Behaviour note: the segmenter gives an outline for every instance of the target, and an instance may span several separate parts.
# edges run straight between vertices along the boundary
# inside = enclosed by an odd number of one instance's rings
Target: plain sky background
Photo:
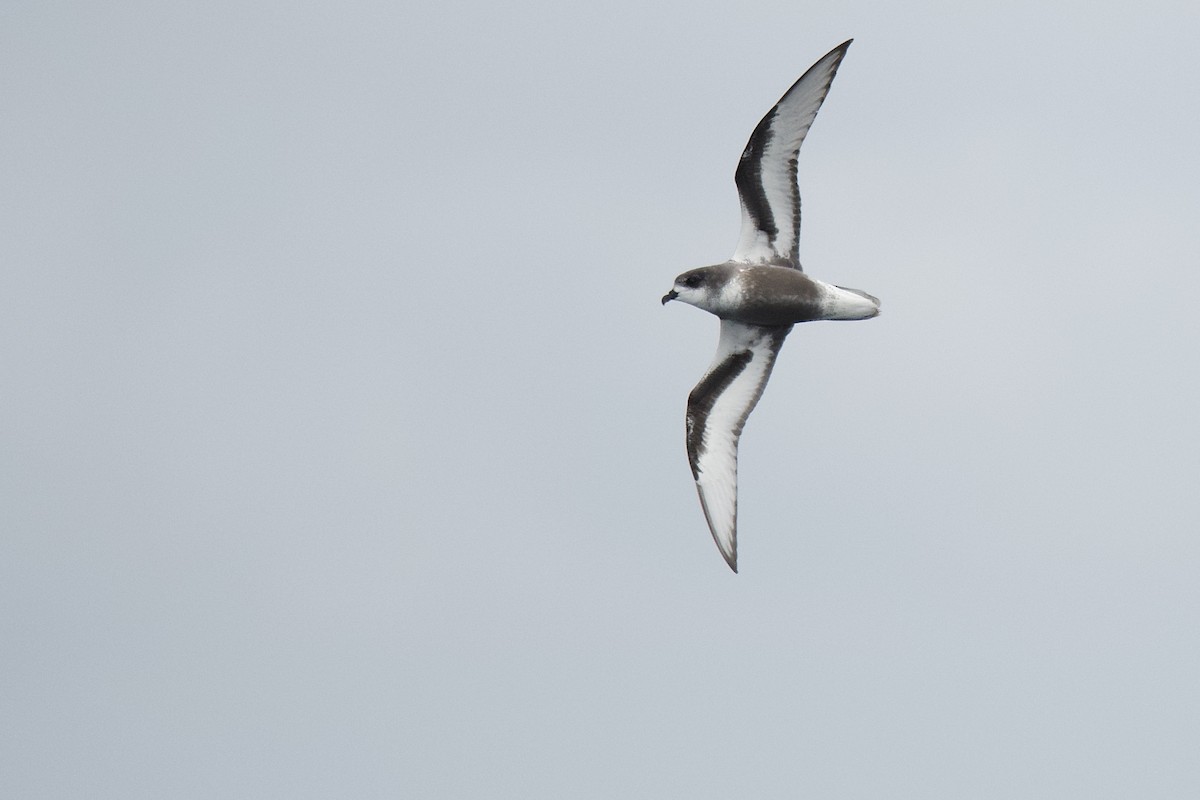
[[[50,2],[0,5],[0,796],[15,798],[1179,798],[1200,796],[1200,269],[1200,7],[1194,2],[937,2],[279,3]],[[735,161],[756,122],[811,63],[848,37],[856,38],[801,154],[802,261],[813,275],[880,296],[885,313],[872,322],[807,324],[792,334],[741,444],[740,570],[731,574],[707,533],[683,452],[683,405],[715,350],[717,321],[693,308],[658,304],[677,272],[728,258],[738,237]]]

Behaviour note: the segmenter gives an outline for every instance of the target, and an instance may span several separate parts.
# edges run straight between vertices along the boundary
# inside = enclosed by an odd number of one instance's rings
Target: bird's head
[[[672,300],[678,300],[715,314],[722,291],[730,276],[726,265],[717,265],[690,270],[676,277],[672,290],[662,297],[663,305]]]

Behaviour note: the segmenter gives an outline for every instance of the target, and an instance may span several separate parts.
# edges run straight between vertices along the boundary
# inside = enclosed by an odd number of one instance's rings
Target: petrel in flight
[[[762,394],[780,348],[795,323],[819,320],[860,320],[879,314],[879,300],[864,292],[832,285],[805,275],[798,258],[800,199],[797,183],[798,151],[827,93],[852,39],[832,50],[812,66],[759,122],[742,154],[735,175],[742,215],[740,239],[730,261],[691,270],[679,275],[661,303],[678,300],[714,314],[721,320],[717,353],[709,369],[689,395],[686,419],[686,448],[703,510],[717,546],[733,571],[737,572],[737,446],[744,424]]]

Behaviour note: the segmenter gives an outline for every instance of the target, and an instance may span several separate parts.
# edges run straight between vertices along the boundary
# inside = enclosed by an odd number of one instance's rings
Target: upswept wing
[[[736,522],[737,506],[737,454],[738,442],[745,422],[762,395],[778,353],[792,326],[767,327],[722,320],[717,353],[708,371],[690,393],[686,418],[688,455],[705,516],[717,546],[733,571],[737,571]]]
[[[784,95],[756,127],[741,157],[735,177],[741,203],[742,223],[739,241],[733,257],[733,261],[783,263],[799,268],[798,246],[801,204],[797,182],[797,160],[799,149],[827,94],[839,66],[852,40],[848,40],[831,51],[810,68]]]

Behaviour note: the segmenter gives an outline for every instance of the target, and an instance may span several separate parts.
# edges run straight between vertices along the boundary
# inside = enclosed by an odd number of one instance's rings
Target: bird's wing
[[[801,204],[797,182],[797,159],[799,150],[829,90],[840,63],[852,39],[832,50],[810,68],[783,96],[758,124],[741,156],[735,177],[741,203],[742,223],[740,238],[732,260],[750,262],[788,263],[799,269],[798,246]]]
[[[688,455],[704,513],[715,541],[730,567],[737,572],[736,522],[737,502],[737,447],[744,424],[763,392],[780,348],[792,326],[767,327],[722,320],[716,357],[706,374],[690,393],[686,418]]]

